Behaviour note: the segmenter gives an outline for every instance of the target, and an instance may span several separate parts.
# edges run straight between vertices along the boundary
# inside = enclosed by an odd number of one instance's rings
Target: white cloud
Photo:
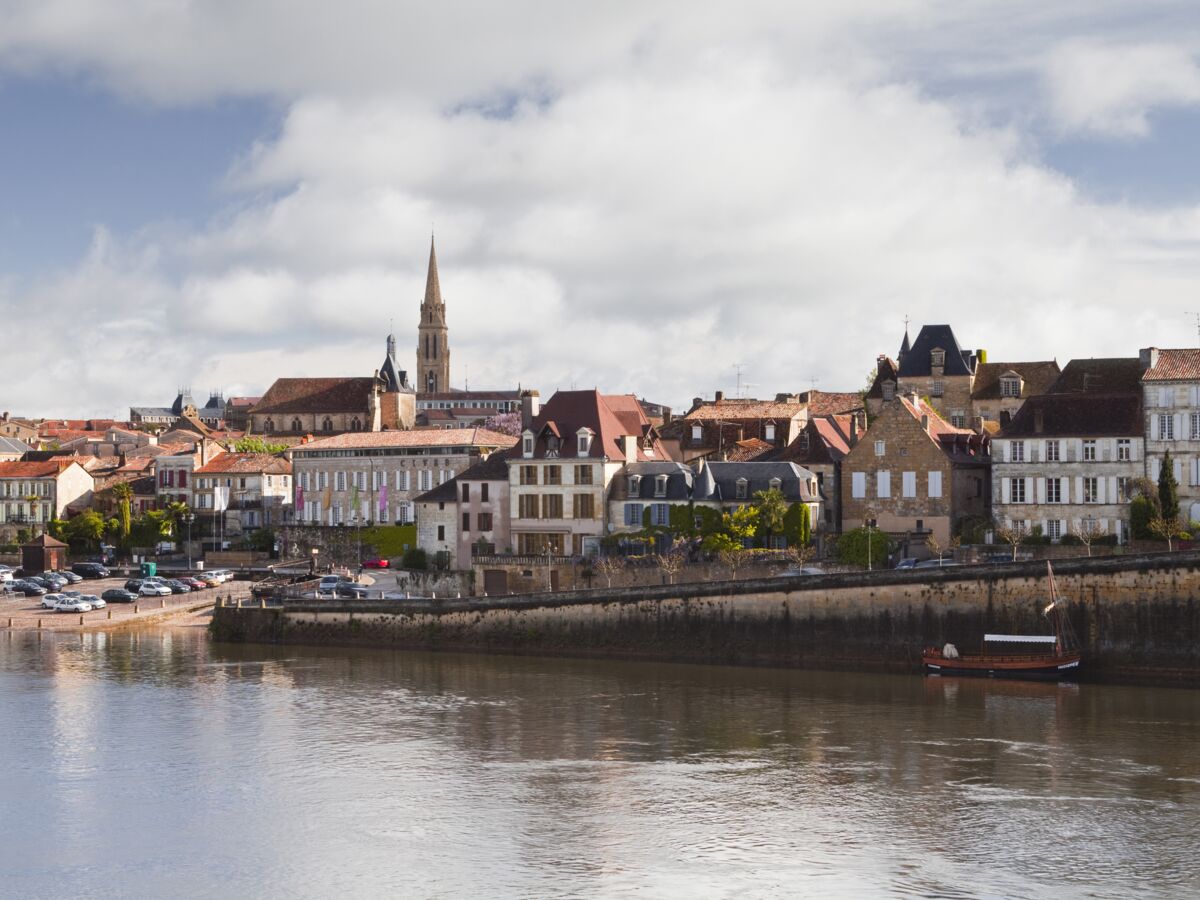
[[[1066,41],[1051,52],[1046,65],[1046,77],[1052,113],[1058,126],[1067,132],[1082,132],[1119,137],[1145,137],[1149,131],[1148,115],[1156,109],[1200,104],[1200,67],[1195,56],[1184,47],[1167,44],[1116,45],[1089,40]]]

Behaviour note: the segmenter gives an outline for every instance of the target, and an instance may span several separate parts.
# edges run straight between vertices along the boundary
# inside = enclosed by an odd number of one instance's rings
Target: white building
[[[1181,517],[1185,523],[1192,520],[1200,521],[1200,349],[1167,349],[1147,348],[1140,351],[1146,443],[1146,476],[1157,482],[1165,455],[1169,452],[1179,490]]]
[[[14,461],[0,462],[0,525],[19,526],[38,525],[44,527],[51,519],[63,517],[69,507],[80,510],[89,505],[94,487],[94,478],[73,457],[55,457],[45,461],[29,462]]]

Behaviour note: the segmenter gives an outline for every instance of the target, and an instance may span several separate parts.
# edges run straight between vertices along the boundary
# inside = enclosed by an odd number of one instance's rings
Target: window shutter
[[[1083,491],[1083,480],[1082,476],[1077,476],[1075,479],[1075,495],[1077,499],[1077,502],[1082,502],[1084,496]]]
[[[1120,502],[1120,498],[1117,485],[1117,477],[1112,475],[1109,479],[1108,494],[1110,504]]]
[[[1156,415],[1151,415],[1151,440],[1159,440],[1159,417]]]
[[[1130,461],[1138,461],[1139,457],[1137,439],[1130,439]]]
[[[1182,460],[1176,457],[1173,461],[1173,473],[1177,483],[1182,482]]]
[[[1097,494],[1096,501],[1101,504],[1105,503],[1105,496],[1106,478],[1101,477],[1097,479]]]
[[[1185,418],[1184,414],[1180,413],[1175,416],[1175,421],[1174,436],[1176,440],[1183,440],[1185,436]]]
[[[1037,480],[1037,487],[1036,502],[1043,505],[1046,501],[1046,479],[1040,476]]]
[[[1011,503],[1010,496],[1011,498],[1010,480],[1009,478],[1002,478],[1002,503],[1007,504]],[[932,483],[931,485],[931,496],[932,494]]]
[[[1035,500],[1035,496],[1034,492],[1035,488],[1035,479],[1031,477],[1028,477],[1024,479],[1025,481],[1025,496],[1026,502],[1031,503]]]
[[[1010,441],[1007,441],[1002,442],[1003,456],[1003,461],[1007,462],[1011,461]]]

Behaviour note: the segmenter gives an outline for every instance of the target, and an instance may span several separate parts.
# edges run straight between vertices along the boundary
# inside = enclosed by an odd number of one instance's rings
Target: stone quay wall
[[[306,601],[279,607],[216,610],[211,633],[221,641],[376,646],[412,649],[629,658],[801,668],[919,672],[921,648],[955,642],[964,651],[976,650],[985,632],[1034,634],[1051,632],[1042,612],[1050,596],[1044,561],[985,566],[818,576],[786,576],[732,581],[428,602]],[[1054,565],[1057,584],[1086,655],[1084,677],[1105,680],[1169,682],[1200,686],[1200,552],[1062,560]]]

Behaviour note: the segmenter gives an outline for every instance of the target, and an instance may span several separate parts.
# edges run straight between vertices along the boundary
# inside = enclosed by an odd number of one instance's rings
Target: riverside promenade
[[[985,632],[1037,634],[1049,631],[1042,612],[1050,594],[1044,561],[979,566],[819,576],[790,576],[645,587],[436,601],[296,600],[273,606],[218,606],[210,629],[216,640],[234,642],[374,646],[414,649],[645,659],[838,670],[917,672],[922,648],[952,641],[964,650],[978,647]],[[1056,582],[1085,651],[1084,679],[1200,685],[1200,551],[1056,560]]]

